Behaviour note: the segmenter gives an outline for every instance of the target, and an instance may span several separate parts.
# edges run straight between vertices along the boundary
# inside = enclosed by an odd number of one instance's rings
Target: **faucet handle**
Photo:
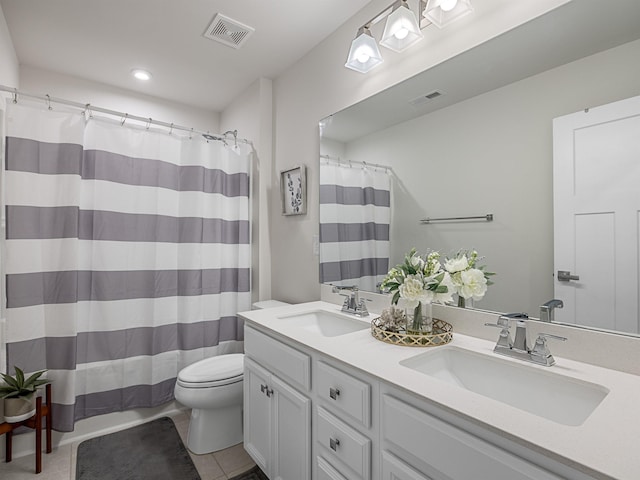
[[[360,300],[357,306],[355,314],[362,317],[365,317],[369,315],[369,313],[365,303],[366,301],[370,302],[373,300],[366,298],[360,298]]]
[[[546,365],[550,366],[555,364],[555,360],[550,351],[547,344],[547,339],[551,339],[556,340],[565,341],[569,340],[565,337],[551,334],[539,333],[535,343],[534,347],[531,351],[531,355],[542,359],[545,361]]]
[[[491,323],[486,323],[483,325],[501,329],[496,347],[501,346],[510,349],[513,347],[513,341],[510,335],[509,324],[508,319],[505,319],[501,316],[495,324]]]
[[[547,339],[551,339],[563,341],[567,341],[569,339],[566,337],[561,336],[557,335],[544,333],[539,333],[538,335],[538,339],[546,340]]]

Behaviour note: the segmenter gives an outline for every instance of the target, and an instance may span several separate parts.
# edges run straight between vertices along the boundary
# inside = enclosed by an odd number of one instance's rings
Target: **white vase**
[[[16,423],[31,417],[36,413],[35,403],[36,397],[35,393],[24,397],[6,398],[4,400],[4,418],[7,423]]]

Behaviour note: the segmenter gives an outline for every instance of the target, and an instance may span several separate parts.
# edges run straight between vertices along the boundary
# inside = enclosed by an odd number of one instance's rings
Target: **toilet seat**
[[[177,385],[186,388],[206,388],[217,387],[232,384],[243,381],[243,364],[244,354],[227,354],[204,359],[194,363],[186,367],[180,371],[177,380]]]

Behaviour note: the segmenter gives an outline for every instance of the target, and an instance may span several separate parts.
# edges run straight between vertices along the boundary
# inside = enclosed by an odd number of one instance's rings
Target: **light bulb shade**
[[[439,28],[441,28],[454,21],[473,11],[473,7],[471,4],[470,0],[428,0],[423,16]]]
[[[352,69],[361,73],[366,73],[381,63],[383,60],[375,40],[367,30],[363,30],[353,41],[351,46],[345,67]]]
[[[382,38],[380,44],[394,51],[398,52],[402,51],[411,46],[423,38],[418,22],[413,12],[404,3],[391,13],[387,18]]]

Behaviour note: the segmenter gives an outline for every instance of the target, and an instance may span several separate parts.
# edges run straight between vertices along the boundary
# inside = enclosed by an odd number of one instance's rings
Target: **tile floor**
[[[75,480],[76,454],[78,443],[73,443],[56,448],[49,454],[42,454],[43,466],[42,472],[35,476],[35,459],[33,455],[15,458],[9,463],[0,462],[0,480]],[[227,480],[251,468],[255,465],[253,461],[240,444],[212,454],[202,455],[190,454],[202,480]],[[185,444],[189,421],[189,413],[181,413],[172,417],[179,433]]]

